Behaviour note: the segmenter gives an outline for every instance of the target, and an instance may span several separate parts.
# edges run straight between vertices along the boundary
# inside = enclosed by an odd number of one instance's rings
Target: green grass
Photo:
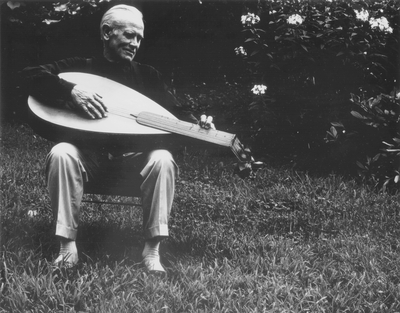
[[[82,262],[75,270],[54,271],[51,263],[57,252],[51,213],[43,175],[43,161],[51,144],[33,134],[27,126],[5,124],[2,128],[1,167],[1,257],[0,312],[268,312],[400,312],[400,261],[399,196],[376,193],[367,187],[334,175],[324,178],[316,177],[269,165],[258,172],[255,179],[242,180],[232,174],[235,160],[231,157],[212,154],[212,150],[192,153],[180,153],[177,157],[181,172],[171,219],[171,237],[162,244],[162,261],[167,266],[169,274],[165,279],[149,276],[139,264],[143,241],[141,233],[141,212],[137,209],[108,205],[83,205],[82,221],[77,242]],[[37,211],[38,215],[30,217],[28,211]]]

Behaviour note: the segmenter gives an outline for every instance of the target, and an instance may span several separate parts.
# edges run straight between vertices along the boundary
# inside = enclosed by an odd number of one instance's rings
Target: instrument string
[[[110,114],[126,118],[131,119],[136,119],[131,115],[138,115],[136,111],[135,113],[135,110],[131,110],[121,107],[114,107],[107,112],[109,114]]]

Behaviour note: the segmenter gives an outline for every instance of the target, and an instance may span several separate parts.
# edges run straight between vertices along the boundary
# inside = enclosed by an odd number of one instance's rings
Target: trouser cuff
[[[153,227],[149,229],[146,229],[145,232],[144,237],[145,235],[145,239],[150,239],[152,238],[161,236],[162,237],[167,237],[169,236],[168,225],[158,225],[160,226]]]
[[[56,228],[56,236],[59,236],[68,239],[72,240],[76,240],[77,236],[77,230],[57,223]]]

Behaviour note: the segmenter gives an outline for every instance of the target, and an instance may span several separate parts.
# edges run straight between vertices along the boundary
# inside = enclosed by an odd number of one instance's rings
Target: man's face
[[[140,46],[141,41],[144,36],[144,26],[142,20],[129,20],[125,19],[119,22],[120,26],[112,31],[109,38],[108,45],[110,56],[114,61],[118,62],[122,61],[124,62],[128,62],[132,61],[136,54]]]

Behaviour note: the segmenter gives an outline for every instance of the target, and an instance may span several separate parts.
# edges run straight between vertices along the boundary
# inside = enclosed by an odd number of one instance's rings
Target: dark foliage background
[[[2,92],[7,115],[14,110],[11,106],[15,86],[18,86],[18,71],[29,65],[41,64],[66,57],[77,56],[90,56],[102,53],[102,47],[99,34],[99,25],[102,14],[111,6],[120,3],[134,4],[141,9],[145,17],[145,39],[137,56],[139,62],[150,64],[160,70],[165,76],[167,81],[173,80],[173,84],[178,87],[188,87],[205,82],[210,84],[222,79],[226,76],[237,77],[241,71],[235,66],[236,59],[233,49],[240,33],[241,26],[238,20],[244,6],[241,2],[213,1],[200,3],[196,1],[146,1],[80,2],[80,10],[73,14],[63,11],[54,12],[54,2],[27,2],[11,10],[9,2],[2,2],[1,9],[2,83]],[[51,19],[53,14],[55,22],[47,24],[43,20]]]
[[[102,14],[111,6],[119,3],[134,4],[142,10],[146,22],[145,39],[137,56],[137,61],[152,65],[161,71],[176,93],[177,98],[198,112],[205,111],[214,115],[219,129],[236,133],[260,157],[272,157],[301,169],[323,173],[334,171],[346,174],[358,174],[356,162],[364,163],[367,157],[373,157],[381,148],[384,135],[350,113],[357,107],[357,103],[350,101],[351,94],[375,97],[381,93],[388,95],[399,82],[399,51],[398,46],[400,7],[397,1],[384,0],[376,1],[295,1],[244,0],[230,1],[194,0],[112,1],[87,0],[79,2],[23,2],[9,1],[1,3],[1,73],[2,117],[8,120],[21,119],[26,97],[21,91],[18,72],[25,67],[71,56],[90,56],[101,53],[102,49],[98,27]],[[394,31],[389,34],[372,29],[369,24],[356,18],[355,10],[367,9],[373,17],[386,16]],[[241,16],[254,12],[261,20],[251,26],[241,23]],[[261,97],[251,93],[252,86],[263,83],[268,87],[267,93]],[[288,18],[298,13],[305,21],[298,25],[288,24]],[[242,46],[249,54],[242,58],[235,54],[235,48]]]

